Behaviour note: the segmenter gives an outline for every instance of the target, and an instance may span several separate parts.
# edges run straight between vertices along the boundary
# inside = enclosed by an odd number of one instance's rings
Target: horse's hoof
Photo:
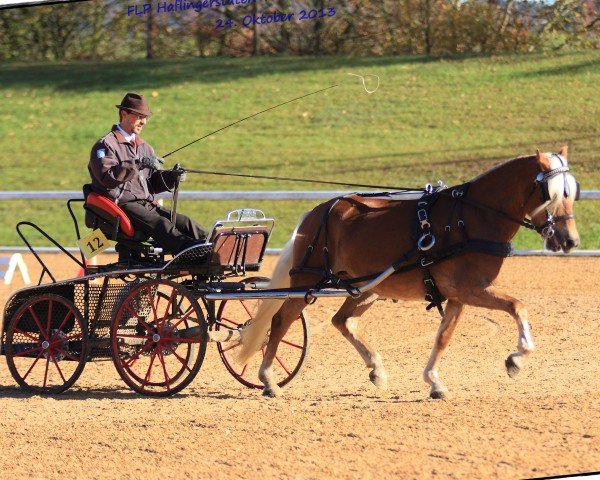
[[[382,390],[386,390],[388,386],[388,377],[386,372],[380,373],[382,372],[375,373],[375,371],[371,371],[369,375],[369,378],[372,383],[378,388]]]
[[[277,387],[265,387],[263,390],[262,395],[266,397],[273,398],[274,398],[278,397],[282,395],[282,391],[280,387],[276,386]]]
[[[450,398],[450,393],[446,390],[432,390],[430,393],[430,398],[438,400],[445,400]]]
[[[520,373],[521,367],[515,360],[514,356],[510,354],[505,361],[505,365],[507,373],[511,379],[515,377]]]

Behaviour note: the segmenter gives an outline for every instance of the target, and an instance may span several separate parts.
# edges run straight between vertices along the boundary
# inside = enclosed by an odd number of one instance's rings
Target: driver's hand
[[[149,168],[155,170],[159,170],[163,167],[161,167],[164,163],[164,159],[160,157],[156,156],[153,156],[149,157],[144,157],[140,159],[140,163],[141,165]]]

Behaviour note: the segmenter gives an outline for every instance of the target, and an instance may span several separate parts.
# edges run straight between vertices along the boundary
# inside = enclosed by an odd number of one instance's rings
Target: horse
[[[521,301],[498,289],[494,283],[510,250],[510,242],[522,225],[537,231],[543,237],[547,249],[568,252],[580,244],[573,211],[574,201],[579,197],[579,185],[569,171],[566,146],[557,153],[540,153],[518,157],[500,164],[460,186],[428,190],[417,196],[413,193],[394,199],[392,195],[375,196],[351,194],[322,203],[302,217],[292,237],[283,249],[268,288],[296,289],[306,285],[322,287],[334,286],[346,288],[349,294],[331,322],[356,349],[369,369],[369,379],[377,387],[387,389],[388,377],[381,355],[358,333],[358,320],[379,297],[397,300],[415,300],[424,296],[441,310],[442,318],[429,359],[423,373],[423,379],[430,387],[430,398],[441,399],[449,397],[449,391],[442,381],[439,372],[440,361],[466,305],[504,311],[515,319],[518,331],[517,351],[510,354],[504,362],[508,375],[514,378],[535,348],[530,331],[527,309]],[[285,300],[263,300],[251,323],[241,333],[240,361],[245,362],[268,341],[259,374],[265,396],[279,396],[282,392],[272,376],[272,366],[279,343],[293,321],[297,319],[311,298],[308,294],[306,298],[289,298]],[[363,284],[394,264],[394,272],[369,290],[356,285]],[[445,298],[448,302],[442,312],[441,303]]]

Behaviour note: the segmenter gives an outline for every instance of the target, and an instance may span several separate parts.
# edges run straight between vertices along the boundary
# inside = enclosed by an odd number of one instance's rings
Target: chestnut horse
[[[518,373],[525,359],[534,349],[528,322],[528,313],[522,302],[499,290],[494,284],[508,252],[501,254],[486,246],[508,245],[520,226],[525,225],[541,234],[548,249],[567,252],[580,244],[573,213],[574,202],[580,188],[568,171],[565,146],[560,154],[546,153],[519,157],[495,167],[461,186],[442,189],[423,220],[421,212],[415,220],[418,200],[388,200],[370,196],[350,195],[320,204],[302,218],[293,237],[284,248],[269,288],[296,288],[307,285],[325,285],[322,279],[335,279],[352,293],[332,319],[332,323],[357,350],[370,370],[370,381],[380,388],[387,388],[387,374],[380,354],[367,343],[358,332],[358,320],[378,297],[401,300],[421,299],[427,293],[420,261],[426,253],[434,259],[437,250],[447,245],[464,243],[464,238],[475,239],[479,248],[452,251],[451,255],[442,255],[428,265],[431,277],[437,287],[437,292],[448,300],[423,377],[429,385],[431,398],[444,398],[448,392],[439,375],[440,361],[466,305],[505,311],[516,320],[518,332],[517,351],[509,355],[504,364],[510,377]],[[265,395],[276,396],[282,392],[272,377],[271,370],[279,343],[291,324],[307,306],[307,299],[293,298],[285,300],[264,300],[250,325],[242,333],[240,360],[244,361],[261,348],[268,334],[268,345],[259,373]],[[405,260],[417,268],[402,268],[368,291],[352,290],[353,286],[386,270],[408,252],[417,255]],[[415,249],[417,243],[426,248]]]

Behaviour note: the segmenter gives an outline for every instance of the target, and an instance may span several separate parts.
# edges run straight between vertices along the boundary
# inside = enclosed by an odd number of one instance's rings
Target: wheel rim
[[[66,299],[57,295],[46,294],[26,301],[14,315],[9,325],[6,340],[6,354],[9,370],[19,385],[26,390],[38,393],[60,393],[72,386],[83,371],[87,355],[87,331],[80,313],[73,303]]]
[[[137,285],[124,297],[117,310],[111,329],[111,343],[113,351],[113,359],[118,372],[122,378],[132,389],[141,394],[153,396],[167,396],[178,392],[191,382],[199,370],[203,360],[206,347],[206,326],[203,313],[195,300],[184,287],[166,280],[157,280]]]
[[[280,387],[290,382],[303,366],[309,347],[310,331],[305,317],[302,313],[298,320],[294,321],[279,345],[273,365],[273,375]],[[259,368],[266,351],[266,338],[260,353],[256,354],[244,365],[237,361],[236,355],[240,347],[240,342],[217,342],[217,347],[221,358],[226,367],[235,379],[247,387],[260,389],[264,387],[258,376]],[[259,300],[230,300],[221,302],[217,315],[217,329],[236,329],[241,328],[251,320],[259,304]],[[249,283],[258,280],[249,278],[245,281]]]

